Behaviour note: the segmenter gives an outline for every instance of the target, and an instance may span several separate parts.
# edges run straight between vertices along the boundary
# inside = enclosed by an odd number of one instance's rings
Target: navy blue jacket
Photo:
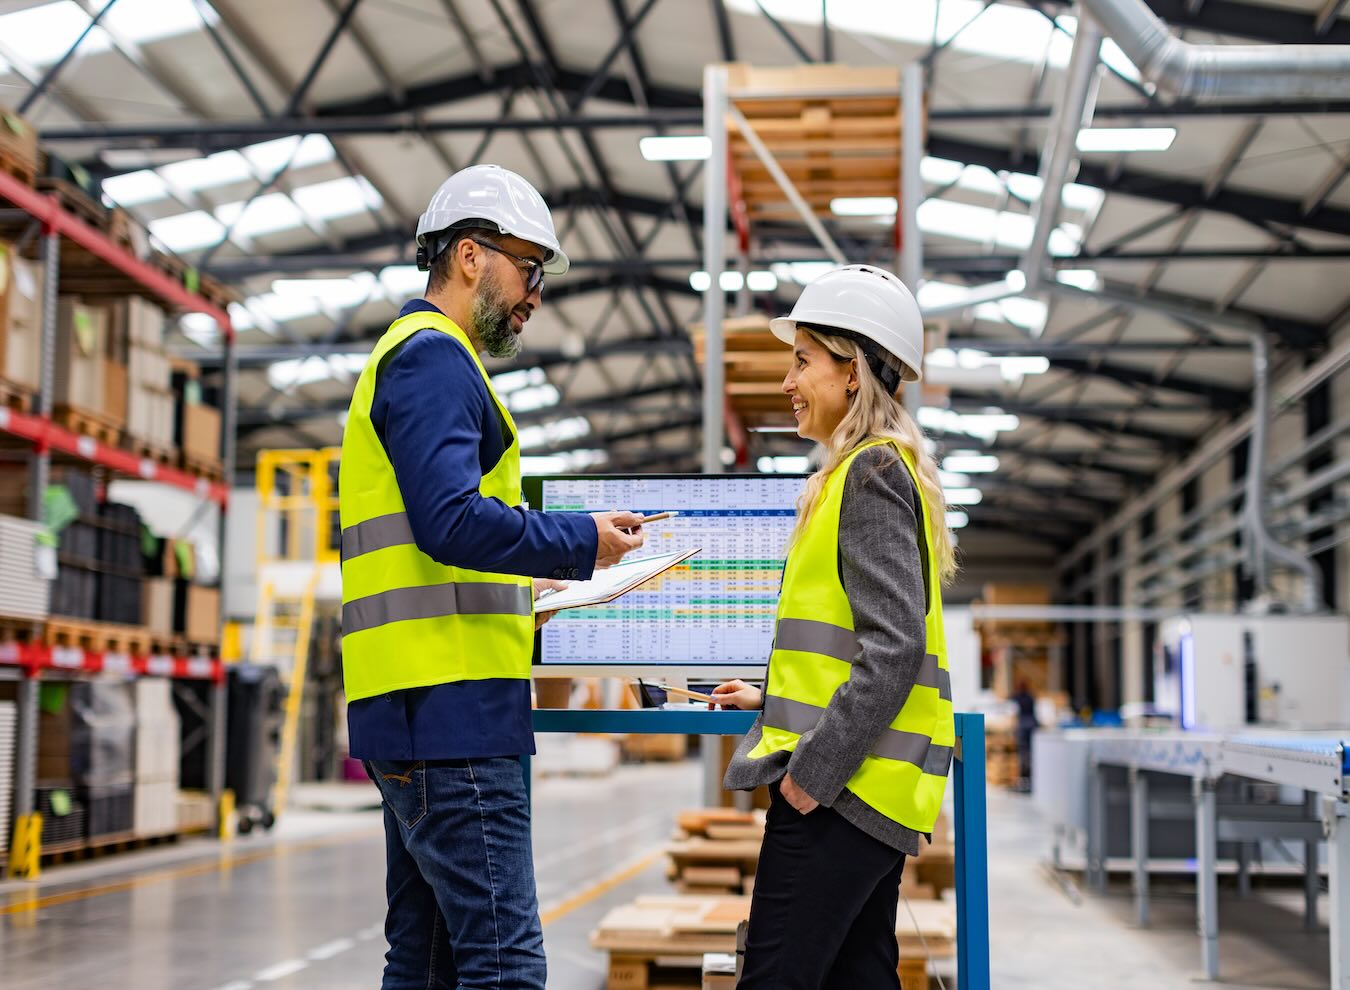
[[[372,424],[393,466],[418,547],[440,563],[496,572],[564,579],[591,577],[597,549],[596,526],[587,514],[530,511],[479,495],[480,479],[498,463],[511,437],[470,355],[458,342],[435,330],[415,333],[388,355],[378,377],[371,412]],[[533,754],[529,680],[487,679],[398,691],[352,702],[348,707],[349,751],[354,758],[382,760],[458,759]],[[407,303],[399,315],[437,311],[433,305],[421,299]]]

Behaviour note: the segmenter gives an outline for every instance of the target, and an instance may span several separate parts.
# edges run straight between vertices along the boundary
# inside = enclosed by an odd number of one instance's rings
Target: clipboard
[[[536,613],[608,603],[635,589],[700,552],[701,547],[687,550],[621,561],[613,566],[597,572],[591,580],[574,582],[564,590],[545,592],[537,598],[534,605]]]

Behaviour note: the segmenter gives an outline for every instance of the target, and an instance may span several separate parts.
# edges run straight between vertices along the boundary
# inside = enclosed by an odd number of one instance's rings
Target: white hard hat
[[[769,326],[776,337],[791,345],[799,323],[826,330],[833,329],[874,343],[903,364],[902,381],[920,381],[924,347],[923,320],[915,298],[897,276],[883,269],[867,265],[850,265],[827,272],[805,286],[789,316],[772,319]]]
[[[419,267],[426,265],[447,246],[450,228],[480,226],[528,241],[546,249],[544,272],[559,276],[568,270],[569,262],[559,243],[548,206],[534,186],[520,175],[497,165],[481,164],[468,167],[454,174],[439,187],[418,222],[416,240],[419,247]]]

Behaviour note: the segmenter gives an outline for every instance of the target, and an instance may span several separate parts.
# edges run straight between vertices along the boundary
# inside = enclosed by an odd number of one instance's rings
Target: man
[[[343,653],[351,754],[362,759],[383,797],[387,860],[386,990],[434,987],[504,990],[544,990],[545,966],[531,853],[529,817],[520,756],[534,753],[529,680],[535,622],[532,599],[542,585],[587,576],[642,544],[641,517],[629,512],[543,514],[521,506],[519,436],[509,412],[495,393],[479,356],[513,357],[526,321],[541,304],[543,278],[568,270],[547,206],[527,180],[495,165],[467,167],[443,183],[417,226],[419,268],[430,271],[425,299],[410,301],[379,341],[355,387],[344,435],[340,479],[343,574]]]

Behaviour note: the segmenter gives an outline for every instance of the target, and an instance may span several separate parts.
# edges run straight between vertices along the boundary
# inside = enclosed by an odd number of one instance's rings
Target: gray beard
[[[470,317],[473,332],[488,355],[495,358],[514,359],[521,351],[521,342],[511,327],[511,305],[501,297],[497,284],[488,281],[474,299]]]

